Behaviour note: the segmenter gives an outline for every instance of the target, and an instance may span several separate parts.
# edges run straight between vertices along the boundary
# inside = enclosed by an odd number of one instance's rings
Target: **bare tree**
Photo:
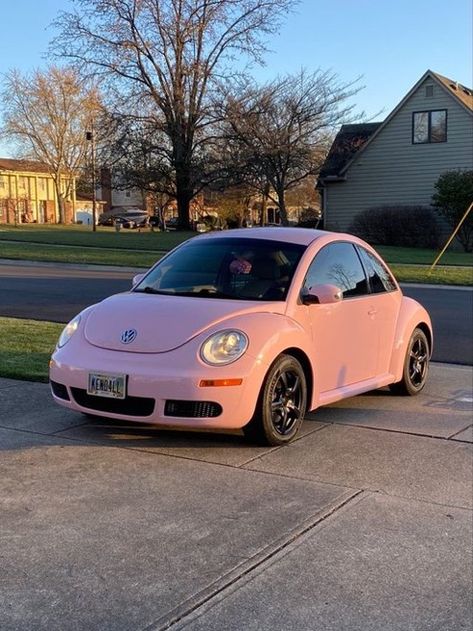
[[[190,202],[200,184],[202,170],[195,164],[206,143],[212,140],[212,98],[216,79],[231,74],[226,64],[234,54],[243,54],[258,61],[265,50],[261,37],[274,31],[282,17],[299,0],[106,0],[76,0],[77,11],[62,14],[57,23],[61,33],[54,43],[56,51],[61,55],[102,73],[111,80],[116,92],[126,95],[126,107],[131,101],[143,104],[148,111],[151,105],[156,111],[155,122],[169,140],[168,163],[173,172],[179,216],[183,227],[188,227]]]
[[[16,144],[19,155],[41,161],[47,166],[54,182],[60,222],[65,220],[64,201],[71,195],[74,179],[83,163],[87,150],[86,130],[90,128],[100,109],[98,94],[96,88],[81,81],[75,70],[53,66],[44,71],[35,71],[31,76],[22,74],[15,69],[7,73],[3,86],[3,121],[1,133]]]
[[[267,194],[278,205],[282,223],[287,226],[286,192],[310,176],[316,176],[324,160],[335,130],[341,123],[353,120],[352,113],[353,105],[348,104],[348,99],[359,91],[355,83],[342,84],[332,73],[317,71],[311,74],[302,71],[297,75],[289,75],[262,86],[247,82],[241,87],[238,95],[228,98],[225,108],[224,120],[225,134],[228,140],[235,148],[236,155],[243,156],[246,179],[262,192]],[[277,197],[272,198],[271,189]]]

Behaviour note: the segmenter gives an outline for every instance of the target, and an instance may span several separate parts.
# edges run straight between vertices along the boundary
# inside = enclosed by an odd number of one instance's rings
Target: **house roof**
[[[18,159],[0,158],[0,171],[30,172],[34,172],[44,174],[51,172],[47,165],[38,161]]]
[[[473,115],[473,90],[430,70],[426,72],[400,102],[382,123],[375,123],[356,125],[343,125],[333,143],[326,160],[320,172],[319,181],[331,176],[340,177],[366,148],[404,105],[411,96],[428,77],[432,78],[445,90],[457,100],[463,108]],[[350,132],[350,128],[360,127],[360,136],[358,140],[356,130]],[[346,135],[346,141],[343,137],[344,127]],[[337,162],[337,154],[341,155]],[[355,137],[350,140],[350,134]],[[346,151],[343,149],[346,144]]]
[[[337,177],[344,167],[363,146],[382,123],[378,122],[367,123],[343,125],[334,140],[320,173],[320,178],[323,179],[330,176]]]
[[[437,73],[431,71],[431,74],[458,100],[465,106],[473,112],[473,90],[463,85]]]

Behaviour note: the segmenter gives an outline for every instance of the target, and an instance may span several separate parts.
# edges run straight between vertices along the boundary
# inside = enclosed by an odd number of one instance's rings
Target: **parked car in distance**
[[[119,222],[124,228],[133,228],[148,225],[149,219],[150,218],[148,212],[137,209],[138,210],[133,210],[108,213],[104,213],[99,216],[98,225],[108,226],[112,226]]]
[[[115,219],[115,223],[119,222],[125,228],[129,228],[131,229],[143,227],[147,227],[149,224],[149,214],[146,212],[142,212],[140,213],[128,213],[125,215],[120,216]]]
[[[174,231],[179,229],[180,223],[179,218],[177,217],[171,217],[165,221],[165,229],[170,231]]]
[[[403,294],[387,265],[369,245],[352,235],[299,228],[245,228],[228,232],[211,232],[192,238],[163,257],[146,274],[135,276],[130,292],[115,295],[85,309],[64,328],[50,362],[50,383],[55,402],[79,412],[117,419],[189,428],[242,429],[247,436],[265,445],[282,445],[296,438],[306,411],[383,386],[389,386],[394,394],[414,395],[420,392],[426,383],[433,340],[431,321],[423,306]]]

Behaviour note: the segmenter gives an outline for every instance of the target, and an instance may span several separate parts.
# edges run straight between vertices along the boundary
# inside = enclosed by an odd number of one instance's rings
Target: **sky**
[[[352,98],[356,114],[363,112],[368,120],[383,120],[424,73],[428,68],[473,88],[473,0],[301,0],[294,12],[288,16],[277,34],[272,35],[268,44],[271,51],[265,55],[265,67],[253,67],[252,72],[259,81],[269,80],[279,74],[298,72],[301,68],[329,70],[337,74],[342,82],[349,82],[360,77],[359,85],[364,87]],[[58,12],[70,8],[72,0],[0,0],[0,13],[3,25],[0,41],[0,75],[14,67],[26,72],[47,65],[48,43],[55,34],[51,24]],[[0,155],[8,155],[8,147],[0,143]]]

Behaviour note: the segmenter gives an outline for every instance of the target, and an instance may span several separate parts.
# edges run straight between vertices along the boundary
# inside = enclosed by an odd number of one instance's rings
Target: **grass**
[[[75,225],[66,226],[29,224],[16,227],[8,225],[0,225],[0,258],[51,262],[97,264],[147,268],[157,260],[163,251],[167,251],[196,234],[191,232],[159,232],[122,230],[119,234],[112,228],[100,226],[94,234],[89,226]],[[376,249],[391,266],[399,282],[409,282],[460,285],[471,285],[473,281],[473,255],[462,252],[447,251],[441,260],[441,264],[429,275],[429,267],[438,254],[436,250],[380,246]]]
[[[440,252],[432,249],[413,248],[389,246],[376,246],[376,249],[385,260],[390,264],[431,265]],[[473,266],[473,254],[463,252],[447,250],[440,260],[441,266]]]
[[[469,286],[473,285],[473,267],[464,267],[446,266],[436,267],[432,273],[429,274],[430,266],[408,265],[397,265],[395,264],[390,266],[398,282],[407,283],[418,283],[444,285],[450,285]]]
[[[0,337],[2,341],[0,349],[0,376],[8,378],[35,381],[47,382],[49,360],[64,325],[55,323],[0,317]]]
[[[117,233],[113,227],[106,227],[98,226],[97,231],[93,232],[90,226],[76,225],[65,226],[45,224],[27,224],[16,227],[3,224],[0,228],[0,240],[5,241],[32,243],[38,243],[73,246],[118,249],[146,250],[155,251],[168,251],[183,241],[196,234],[192,232],[152,232],[148,229],[141,231],[124,229]]]
[[[67,246],[56,246],[14,242],[5,243],[0,241],[0,258],[5,258],[19,260],[41,261],[62,263],[95,264],[148,268],[161,257],[162,251],[155,252],[112,249],[104,248],[83,248]]]

